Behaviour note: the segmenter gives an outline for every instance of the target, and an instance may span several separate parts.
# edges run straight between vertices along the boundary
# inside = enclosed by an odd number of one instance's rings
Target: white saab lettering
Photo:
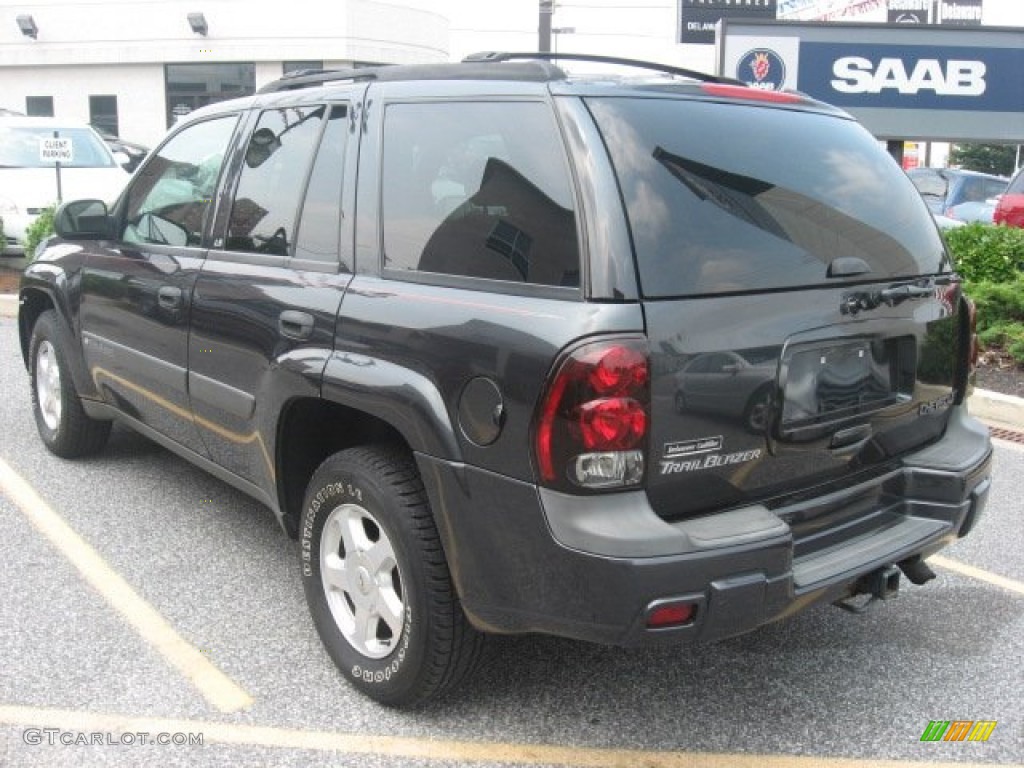
[[[921,59],[916,62],[912,72],[908,76],[903,60],[896,58],[884,58],[879,61],[876,69],[871,59],[855,56],[839,58],[834,64],[833,73],[837,79],[832,79],[831,84],[837,91],[853,94],[878,94],[887,89],[894,89],[903,94],[915,94],[923,90],[930,90],[939,95],[958,96],[980,96],[986,92],[986,65],[983,61],[951,60],[945,61],[945,70],[941,61],[934,59]]]

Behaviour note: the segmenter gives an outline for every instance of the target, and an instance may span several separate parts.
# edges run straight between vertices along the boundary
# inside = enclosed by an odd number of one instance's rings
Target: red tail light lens
[[[645,448],[649,424],[649,370],[646,343],[639,339],[623,339],[590,343],[576,348],[558,366],[539,406],[535,440],[535,452],[541,481],[551,486],[599,489],[636,485],[642,480]]]
[[[636,447],[646,434],[647,414],[643,407],[637,401],[627,397],[614,398],[591,401],[579,406],[579,427],[583,446],[589,450],[628,450]]]

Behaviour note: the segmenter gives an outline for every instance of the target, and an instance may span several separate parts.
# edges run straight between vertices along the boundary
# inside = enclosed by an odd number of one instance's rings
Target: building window
[[[167,101],[167,121],[169,128],[180,118],[201,107],[221,101],[255,94],[255,65],[251,63],[205,64],[169,64],[165,66],[165,74]]]
[[[28,96],[26,99],[26,113],[28,116],[49,117],[54,117],[54,105],[52,96]]]
[[[287,75],[291,73],[306,70],[323,70],[324,66],[323,60],[301,60],[297,61],[287,61],[283,62],[283,74]]]
[[[100,132],[119,137],[118,111],[116,95],[90,95],[89,99],[90,117],[90,124]]]

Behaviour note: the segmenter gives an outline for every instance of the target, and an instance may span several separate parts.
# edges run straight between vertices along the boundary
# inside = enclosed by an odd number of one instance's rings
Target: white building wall
[[[120,133],[123,137],[152,147],[166,131],[164,84],[164,69],[162,64],[124,66],[104,65],[44,67],[0,67],[0,106],[24,112],[27,96],[53,96],[54,115],[67,119],[89,123],[89,95],[117,95]]]
[[[85,121],[89,120],[89,95],[117,95],[120,130],[124,138],[153,146],[166,132],[166,102],[164,68],[165,63],[254,62],[256,88],[281,76],[284,60],[317,60],[344,65],[357,61],[393,63],[423,63],[449,60],[447,3],[430,0],[291,0],[285,3],[272,0],[21,0],[0,5],[0,107],[25,112],[27,96],[53,96],[55,116]],[[209,29],[205,37],[192,32],[186,16],[194,12],[203,12]],[[31,14],[39,31],[35,40],[21,34],[16,17]]]

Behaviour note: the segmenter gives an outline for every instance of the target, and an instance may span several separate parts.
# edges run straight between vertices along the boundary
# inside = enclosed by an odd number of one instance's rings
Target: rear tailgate
[[[869,134],[847,117],[821,110],[712,100],[647,97],[587,99],[616,169],[631,228],[651,349],[652,395],[647,489],[654,508],[665,518],[691,516],[755,500],[778,504],[883,472],[904,454],[942,436],[955,394],[961,313],[960,292],[932,219],[912,184]]]

